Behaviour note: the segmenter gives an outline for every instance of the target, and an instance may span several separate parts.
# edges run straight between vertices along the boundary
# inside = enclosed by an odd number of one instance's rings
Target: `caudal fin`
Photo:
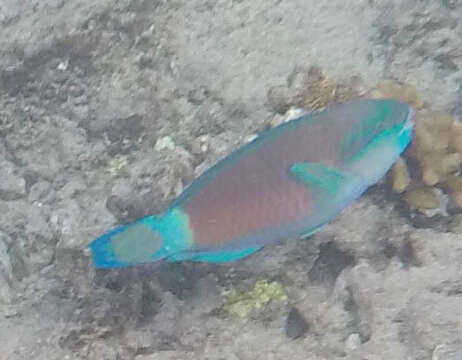
[[[103,268],[116,268],[144,263],[157,260],[165,256],[163,246],[163,239],[159,232],[155,230],[155,225],[157,220],[154,216],[150,216],[130,224],[119,227],[103,235],[92,242],[89,246],[93,254],[93,260],[96,267]]]
[[[118,259],[113,250],[111,238],[115,235],[121,233],[126,229],[126,226],[121,226],[101,236],[90,243],[89,247],[92,253],[94,265],[99,268],[118,268],[130,265]]]

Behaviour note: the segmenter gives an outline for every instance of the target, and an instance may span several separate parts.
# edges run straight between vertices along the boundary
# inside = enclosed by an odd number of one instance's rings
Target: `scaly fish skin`
[[[357,100],[346,104],[338,104],[319,112],[309,113],[269,130],[216,164],[195,180],[171,205],[163,214],[148,216],[133,223],[119,227],[93,241],[90,245],[95,265],[101,268],[113,268],[145,263],[165,258],[171,261],[199,261],[216,263],[232,261],[245,257],[267,245],[294,236],[306,237],[312,234],[332,219],[386,173],[411,141],[414,111],[408,104],[392,100]]]

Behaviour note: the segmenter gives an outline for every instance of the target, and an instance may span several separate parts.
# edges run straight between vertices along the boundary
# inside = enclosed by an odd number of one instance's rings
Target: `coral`
[[[398,193],[402,193],[407,189],[410,184],[411,180],[410,176],[406,162],[403,158],[400,158],[394,165],[392,169],[392,188],[394,192]]]
[[[417,186],[405,192],[404,197],[405,200],[408,204],[411,210],[425,210],[434,209],[439,206],[439,202],[438,195],[433,187],[421,185],[422,186]]]
[[[375,98],[389,98],[408,102],[416,108],[414,138],[404,156],[407,160],[401,159],[394,166],[392,172],[392,188],[395,193],[403,193],[403,198],[411,210],[423,211],[437,208],[441,203],[438,199],[436,188],[440,188],[448,195],[454,206],[462,208],[462,143],[462,124],[453,117],[445,113],[432,111],[419,96],[414,87],[387,80],[381,83],[365,96]],[[415,165],[410,167],[406,164]]]
[[[358,96],[358,92],[353,87],[348,84],[337,83],[326,77],[318,67],[311,66],[304,74],[302,90],[299,96],[299,104],[304,108],[315,110],[323,108],[332,103],[341,103],[352,99]]]
[[[368,95],[369,97],[374,98],[389,98],[393,99],[402,100],[408,102],[412,105],[417,109],[421,109],[424,105],[423,100],[419,96],[417,90],[413,86],[409,85],[403,85],[390,80],[385,80],[378,84],[377,88],[372,90]]]
[[[449,139],[449,147],[450,149],[459,153],[462,153],[462,123],[455,121],[452,126],[451,133],[451,135]]]
[[[459,140],[457,129],[459,125],[454,118],[446,114],[437,113],[433,113],[427,110],[422,110],[416,114],[416,119],[415,136],[410,148],[409,155],[417,161],[421,169],[422,181],[427,185],[432,186],[444,182],[451,173],[457,172],[462,164],[462,151],[460,154],[451,144],[462,141],[462,135]]]
[[[293,108],[301,108],[309,110],[318,110],[334,103],[341,103],[358,97],[359,93],[353,83],[355,79],[351,79],[342,83],[334,81],[326,77],[320,69],[314,65],[308,68],[296,67],[289,76],[287,85],[281,85],[270,88],[267,94],[268,103],[274,111],[280,114],[285,114]]]
[[[279,282],[275,281],[270,282],[264,278],[256,281],[252,289],[248,291],[240,293],[234,291],[228,296],[225,308],[229,315],[241,318],[246,318],[255,311],[259,310],[266,305],[272,302],[278,303],[285,302],[288,298],[287,292]]]
[[[462,177],[461,175],[457,176],[453,175],[450,175],[447,180],[443,186],[446,190],[454,202],[458,207],[462,208]]]

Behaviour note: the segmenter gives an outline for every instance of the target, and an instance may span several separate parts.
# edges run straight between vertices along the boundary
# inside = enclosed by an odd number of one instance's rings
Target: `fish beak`
[[[416,111],[414,108],[410,107],[409,106],[409,111],[400,132],[399,131],[399,135],[401,135],[405,133],[411,133],[415,123],[414,118]]]

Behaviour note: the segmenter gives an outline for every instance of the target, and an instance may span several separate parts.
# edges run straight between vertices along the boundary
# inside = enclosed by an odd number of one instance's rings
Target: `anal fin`
[[[260,249],[260,247],[251,247],[246,249],[231,251],[223,251],[223,250],[214,252],[212,251],[202,251],[196,252],[192,251],[175,254],[168,257],[168,260],[172,262],[183,261],[191,261],[213,263],[218,263],[231,262],[243,258],[252,254]]]
[[[300,234],[299,237],[300,239],[304,239],[309,237],[317,232],[327,225],[327,223],[324,223],[320,225],[306,231]]]

